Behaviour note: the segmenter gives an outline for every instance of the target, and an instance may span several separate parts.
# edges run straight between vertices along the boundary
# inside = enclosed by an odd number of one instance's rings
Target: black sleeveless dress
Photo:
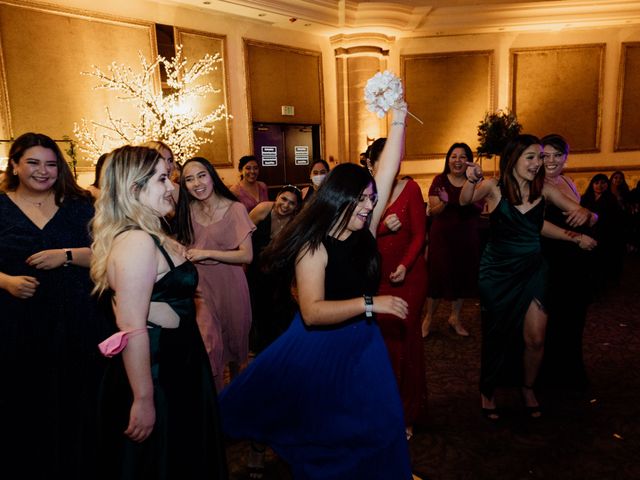
[[[549,266],[547,311],[548,317],[544,357],[539,380],[544,385],[568,388],[583,389],[587,386],[588,381],[583,359],[582,340],[588,305],[590,301],[589,286],[592,281],[592,253],[581,249],[575,243],[542,237],[542,252]],[[557,207],[549,203],[545,211],[545,220],[564,228],[570,228],[565,223],[566,215]]]
[[[224,479],[228,477],[219,419],[216,393],[208,359],[195,319],[193,296],[198,282],[198,274],[193,264],[188,261],[176,267],[158,240],[153,238],[170,266],[170,271],[154,285],[150,301],[167,303],[181,318],[178,328],[163,328],[150,322],[146,323],[149,337],[156,420],[152,433],[145,441],[137,444],[124,435],[129,419],[129,414],[133,398],[121,355],[110,358],[102,388],[100,406],[100,437],[101,457],[96,474],[105,479],[167,479]]]
[[[411,478],[410,464],[401,402],[386,348],[377,324],[362,314],[335,325],[307,326],[298,312],[287,330],[255,359],[220,395],[220,402],[224,432],[234,438],[246,438],[270,445],[291,467],[294,478],[312,480],[352,480],[356,479],[407,480]],[[343,300],[376,293],[377,285],[367,279],[361,266],[356,264],[358,237],[364,234],[371,243],[376,241],[367,230],[354,233],[343,242],[328,236],[323,242],[328,255],[325,277],[325,300]]]

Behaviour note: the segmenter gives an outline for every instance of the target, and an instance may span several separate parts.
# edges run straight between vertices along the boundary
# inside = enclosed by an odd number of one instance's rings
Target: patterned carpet
[[[640,255],[627,258],[622,286],[606,294],[590,305],[584,339],[585,360],[591,383],[590,389],[585,393],[557,390],[541,390],[538,396],[544,408],[544,420],[532,421],[525,417],[518,390],[501,390],[496,398],[504,411],[498,426],[491,424],[481,416],[478,391],[479,361],[479,307],[477,301],[468,301],[463,308],[463,322],[472,335],[467,338],[459,337],[447,326],[448,304],[442,303],[425,345],[429,406],[426,424],[415,432],[410,444],[415,474],[427,480],[514,480],[535,479],[568,480],[572,479],[625,480],[640,479]],[[231,478],[237,480],[249,478],[246,466],[247,442],[229,444],[228,453]],[[290,480],[287,466],[269,451],[264,479]]]

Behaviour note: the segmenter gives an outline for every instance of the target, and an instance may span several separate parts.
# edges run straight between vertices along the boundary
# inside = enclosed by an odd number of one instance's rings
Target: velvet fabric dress
[[[426,266],[424,258],[424,249],[426,222],[424,200],[419,186],[414,180],[408,180],[402,191],[395,201],[387,207],[377,230],[377,243],[381,258],[381,281],[378,294],[399,296],[408,302],[408,316],[404,320],[388,314],[378,315],[377,319],[387,347],[402,399],[406,424],[411,425],[423,414],[426,404],[426,385],[424,359],[424,346],[421,334],[421,314],[426,295]],[[388,229],[384,223],[384,218],[392,214],[396,214],[403,227],[394,232]],[[404,265],[407,271],[404,281],[397,283],[392,283],[389,278],[399,265]]]
[[[263,182],[258,181],[258,191],[259,199],[257,200],[246,190],[242,186],[240,183],[238,183],[230,187],[230,190],[245,207],[248,213],[252,211],[260,202],[268,201],[268,189],[267,185]]]
[[[539,380],[543,385],[581,390],[587,387],[588,380],[583,360],[582,341],[588,306],[590,301],[589,286],[593,280],[592,273],[592,253],[581,249],[575,243],[542,237],[542,252],[549,266],[547,312],[548,317],[543,362]],[[545,220],[563,228],[574,229],[565,224],[566,215],[557,207],[551,204],[546,207]]]
[[[33,276],[40,282],[34,295],[26,300],[17,298],[0,288],[0,422],[3,438],[2,464],[5,472],[20,472],[19,477],[32,479],[57,478],[89,478],[91,474],[84,467],[93,467],[95,450],[95,421],[98,389],[104,363],[95,345],[108,333],[106,318],[101,315],[91,292],[93,285],[89,277],[89,269],[73,265],[47,270],[37,269],[25,263],[28,257],[42,250],[89,247],[91,243],[88,226],[95,210],[88,199],[66,199],[43,229],[38,228],[6,194],[0,194],[0,272],[10,276]]]
[[[524,214],[508,202],[504,194],[490,217],[490,236],[480,262],[479,284],[482,320],[482,348],[480,390],[487,397],[492,397],[496,386],[522,386],[522,379],[524,342],[523,335],[524,317],[532,301],[536,301],[544,307],[547,302],[547,265],[542,255],[540,238],[544,219],[545,202],[543,198],[532,208]]]
[[[306,326],[299,312],[285,333],[260,354],[220,395],[221,414],[225,433],[233,438],[245,438],[269,445],[290,465],[295,479],[319,480],[388,479],[406,480],[411,478],[410,464],[400,397],[382,337],[375,321],[360,315],[338,324],[319,327]],[[325,299],[342,300],[375,293],[378,285],[366,279],[361,265],[354,265],[358,235],[367,235],[370,242],[376,242],[368,231],[354,232],[344,242],[328,236],[323,243],[329,256],[325,274]]]
[[[199,282],[196,294],[196,317],[210,361],[218,390],[222,389],[224,366],[229,362],[245,362],[248,356],[248,346],[251,321],[251,303],[246,276],[242,264],[230,264],[214,261],[196,262],[199,278]],[[238,202],[232,202],[222,218],[218,221],[206,226],[198,223],[193,215],[192,220],[194,235],[194,243],[188,248],[211,250],[235,250],[256,229],[242,204]]]
[[[477,295],[478,273],[480,254],[480,240],[479,219],[482,208],[481,204],[460,205],[459,199],[462,188],[452,185],[446,174],[441,174],[435,177],[429,191],[429,196],[437,196],[439,188],[444,188],[448,195],[448,203],[440,214],[432,216],[429,234],[429,254],[427,260],[428,283],[427,296],[431,298],[450,300],[473,297]]]
[[[101,455],[94,476],[104,480],[170,480],[174,479],[197,480],[215,480],[228,478],[215,389],[207,355],[196,324],[193,297],[198,281],[197,269],[188,261],[176,267],[162,246],[153,238],[170,266],[170,271],[154,284],[151,301],[167,303],[181,319],[177,328],[163,328],[151,322],[147,322],[156,419],[152,432],[147,439],[139,443],[132,441],[123,434],[127,427],[133,398],[121,354],[111,358],[103,381],[100,406],[100,430],[99,443]]]

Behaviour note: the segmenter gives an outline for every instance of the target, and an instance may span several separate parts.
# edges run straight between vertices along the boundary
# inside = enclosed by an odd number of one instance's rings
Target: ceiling
[[[630,26],[640,24],[640,0],[392,0],[388,1],[344,0],[159,0],[159,3],[179,5],[198,10],[235,15],[280,28],[292,29],[330,37],[338,34],[377,33],[399,37],[442,36],[485,33],[539,31]]]

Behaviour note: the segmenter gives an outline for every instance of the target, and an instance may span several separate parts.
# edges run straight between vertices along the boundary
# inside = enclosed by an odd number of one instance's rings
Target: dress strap
[[[152,239],[153,237],[154,242],[160,251],[163,255],[169,265],[170,269],[170,270],[174,270],[175,266],[171,258],[165,248],[162,246],[158,237],[154,235],[151,235]]]

